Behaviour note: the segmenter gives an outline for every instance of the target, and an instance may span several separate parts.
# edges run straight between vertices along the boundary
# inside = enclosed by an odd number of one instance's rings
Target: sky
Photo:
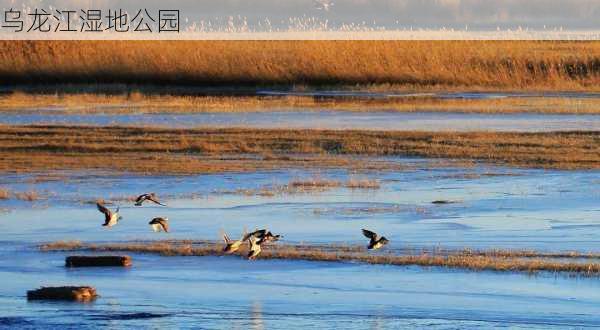
[[[327,24],[327,28],[338,28],[343,25],[364,25],[389,29],[409,27],[439,29],[443,27],[461,29],[492,30],[498,27],[503,29],[520,27],[537,29],[562,27],[566,29],[600,29],[600,0],[407,0],[172,0],[168,1],[160,0],[51,0],[0,0],[0,8],[19,7],[24,4],[31,7],[75,8],[79,9],[90,8],[106,9],[111,8],[125,8],[131,11],[139,8],[160,9],[179,9],[182,19],[188,18],[188,22],[202,22],[226,26],[232,16],[235,25],[241,25],[244,21],[253,28],[264,27],[267,19],[271,27],[282,28],[291,25]],[[331,3],[327,10],[317,2],[321,1]],[[289,18],[295,18],[291,24]]]

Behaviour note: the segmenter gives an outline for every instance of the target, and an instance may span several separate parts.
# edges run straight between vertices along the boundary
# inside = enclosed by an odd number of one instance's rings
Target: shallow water
[[[500,131],[533,132],[583,130],[600,131],[600,115],[561,115],[539,114],[478,114],[456,113],[407,113],[388,111],[353,112],[347,111],[299,111],[228,113],[166,114],[66,114],[54,111],[41,110],[15,113],[10,112],[0,115],[0,123],[14,125],[45,124],[80,125],[94,125],[149,126],[183,128],[206,127],[225,128],[230,127],[312,129],[358,129],[400,131]]]
[[[0,275],[10,286],[2,288],[0,296],[0,324],[20,328],[108,327],[118,329],[134,327],[145,329],[183,328],[227,329],[283,329],[296,328],[395,329],[399,327],[426,327],[435,329],[518,328],[550,328],[600,326],[600,298],[599,281],[592,279],[575,280],[544,275],[533,277],[515,274],[475,273],[437,269],[425,270],[413,267],[398,267],[295,261],[263,261],[249,262],[233,257],[164,257],[133,254],[134,266],[130,269],[64,269],[63,264],[65,255],[61,253],[41,254],[19,251],[3,250],[0,254]],[[90,304],[29,302],[24,299],[25,291],[40,285],[54,285],[78,283],[95,286],[102,297]],[[19,265],[15,267],[14,258],[19,258]]]
[[[429,162],[416,159],[387,158],[407,168],[401,171],[352,173],[345,170],[291,170],[187,176],[147,176],[103,174],[64,173],[40,182],[44,175],[15,175],[1,177],[0,186],[14,192],[37,191],[41,199],[32,203],[14,199],[0,200],[0,207],[9,211],[0,214],[1,237],[17,239],[24,242],[36,242],[41,240],[76,239],[87,241],[157,237],[148,231],[146,224],[153,216],[168,216],[175,230],[168,237],[178,238],[219,239],[218,230],[223,229],[236,237],[243,227],[268,227],[284,234],[289,242],[343,242],[358,243],[364,241],[359,229],[366,227],[385,233],[392,241],[392,246],[423,246],[531,248],[546,250],[600,250],[600,224],[596,223],[600,210],[600,178],[598,171],[567,171],[516,169],[479,165],[472,168],[429,166]],[[378,181],[382,188],[374,190],[337,188],[319,192],[262,196],[226,193],[240,189],[257,189],[284,185],[294,180],[315,180],[345,181],[367,179]],[[113,207],[120,206],[124,220],[119,226],[107,231],[100,228],[102,217],[92,202],[99,198],[120,200]],[[170,207],[148,205],[141,208],[121,199],[154,190]],[[455,203],[436,205],[431,202],[444,199]]]
[[[0,186],[15,192],[35,190],[43,197],[39,201],[0,200],[0,223],[0,274],[5,284],[0,287],[0,328],[63,328],[68,326],[153,329],[172,328],[229,328],[275,329],[304,328],[390,329],[409,327],[444,329],[506,328],[563,328],[600,327],[600,280],[541,273],[534,277],[523,274],[451,270],[447,269],[278,260],[245,261],[236,257],[165,257],[135,254],[132,269],[64,269],[64,253],[39,253],[34,246],[41,241],[74,240],[97,242],[145,239],[218,239],[221,229],[236,237],[245,228],[265,227],[284,235],[284,242],[366,244],[359,230],[366,227],[382,233],[392,240],[388,249],[419,247],[523,248],[550,251],[577,250],[582,252],[599,251],[600,179],[599,171],[565,171],[518,169],[480,165],[467,168],[419,159],[387,158],[406,166],[406,171],[349,173],[345,170],[292,170],[188,176],[143,176],[102,173],[61,172],[52,176],[15,174],[0,177]],[[351,178],[379,180],[380,190],[354,190],[341,187],[319,192],[268,197],[224,193],[236,189],[254,189],[314,178],[345,182]],[[25,292],[41,285],[93,285],[102,296],[91,304],[26,302]],[[148,191],[156,191],[170,207],[151,206],[135,207],[125,201],[117,201],[125,220],[110,230],[100,226],[104,220],[91,201],[101,197],[118,199]],[[154,216],[169,216],[173,232],[167,234],[152,233],[146,223]],[[456,203],[433,205],[435,200],[448,200]]]
[[[570,98],[585,99],[600,98],[600,93],[561,92],[525,92],[521,93],[509,92],[443,92],[417,93],[379,92],[357,91],[311,91],[307,92],[285,91],[262,90],[255,93],[256,95],[263,96],[305,96],[321,98],[340,98],[363,99],[379,99],[402,98],[416,98],[420,97],[446,99],[487,99],[510,98],[537,98],[541,97],[554,98]]]

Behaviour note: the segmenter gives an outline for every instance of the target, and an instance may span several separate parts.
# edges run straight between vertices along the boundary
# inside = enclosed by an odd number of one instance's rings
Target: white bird
[[[105,221],[103,225],[102,223],[102,226],[111,227],[117,224],[120,219],[121,221],[122,217],[118,215],[119,209],[118,207],[114,213],[102,204],[101,203],[97,203],[97,207],[99,211],[105,215]]]
[[[248,259],[251,260],[255,260],[257,256],[261,253],[261,246],[262,245],[258,244],[259,239],[254,236],[250,236],[248,240],[249,244],[248,255]]]
[[[334,4],[333,2],[326,0],[313,0],[315,8],[318,10],[320,10],[329,11],[330,9]]]

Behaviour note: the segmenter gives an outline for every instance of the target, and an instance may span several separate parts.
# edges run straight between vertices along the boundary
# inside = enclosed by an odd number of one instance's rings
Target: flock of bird
[[[223,238],[225,245],[223,252],[226,254],[232,254],[238,251],[246,241],[248,243],[248,252],[247,256],[249,260],[254,260],[262,252],[262,246],[280,240],[283,236],[274,234],[265,228],[248,233],[244,232],[239,240],[231,240],[227,234],[223,232]],[[101,202],[97,202],[97,207],[100,212],[104,214],[105,219],[102,226],[109,227],[115,226],[122,218],[119,214],[119,207],[113,212]],[[370,250],[378,250],[390,242],[387,238],[367,229],[362,229],[362,234],[370,240],[367,248]],[[157,217],[152,219],[149,223],[154,232],[169,232],[169,220],[165,217]],[[146,193],[137,197],[134,204],[136,206],[142,206],[144,202],[151,202],[163,206],[167,206],[159,201],[158,196],[154,193]]]

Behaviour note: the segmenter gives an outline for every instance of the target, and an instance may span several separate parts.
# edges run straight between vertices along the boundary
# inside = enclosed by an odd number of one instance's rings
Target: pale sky
[[[301,18],[304,22],[313,17],[319,22],[328,22],[328,27],[335,28],[343,24],[365,24],[369,26],[380,26],[388,29],[409,27],[438,29],[444,27],[461,29],[468,25],[470,29],[515,28],[519,26],[540,29],[545,25],[549,28],[560,27],[567,29],[600,29],[600,0],[400,0],[169,0],[129,0],[125,1],[109,0],[31,0],[27,1],[11,0],[0,0],[0,8],[19,7],[24,3],[32,7],[42,7],[51,5],[55,8],[96,8],[100,9],[115,8],[127,8],[131,10],[140,8],[159,9],[180,9],[182,19],[187,17],[189,21],[203,21],[226,25],[228,16],[234,16],[237,24],[245,18],[250,26],[254,27],[268,19],[275,28],[289,26],[289,18]],[[328,11],[324,9],[316,1],[333,2]],[[242,19],[237,20],[238,14]]]

